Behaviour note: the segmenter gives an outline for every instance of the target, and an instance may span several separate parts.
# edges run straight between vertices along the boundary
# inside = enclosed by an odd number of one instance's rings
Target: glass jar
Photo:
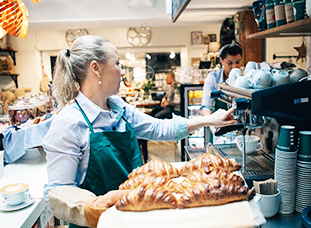
[[[285,7],[284,1],[282,0],[274,0],[274,9],[276,22],[276,26],[280,26],[286,24]]]
[[[44,101],[40,99],[34,94],[32,94],[30,100],[29,99],[29,104],[33,105],[35,107],[35,111],[36,117],[40,117],[46,115],[47,113],[47,105],[46,101]]]
[[[265,0],[266,12],[267,28],[270,29],[276,27],[275,17],[274,8],[274,4],[273,0]]]
[[[53,111],[52,99],[49,97],[43,94],[43,92],[40,92],[39,95],[39,99],[45,101],[47,106],[47,113],[51,113],[49,112]]]
[[[29,119],[33,119],[36,117],[35,112],[35,108],[34,106],[29,104],[23,97],[19,97],[12,105],[8,107],[9,113],[9,124],[12,125],[17,125],[17,126],[27,122]]]
[[[293,2],[292,4],[291,0],[285,0],[285,8],[286,22],[289,23],[293,22],[295,21],[293,7]]]

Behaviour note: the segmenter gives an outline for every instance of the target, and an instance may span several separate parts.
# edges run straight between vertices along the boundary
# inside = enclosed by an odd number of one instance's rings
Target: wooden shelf
[[[277,27],[269,29],[255,33],[248,35],[247,34],[247,39],[269,38],[276,37],[280,38],[281,37],[305,36],[311,36],[311,18],[307,18],[298,21],[287,24]]]
[[[12,57],[14,64],[15,65],[16,65],[16,61],[15,54],[17,51],[11,50],[6,50],[0,49],[0,56],[5,56],[10,55]]]
[[[1,78],[3,76],[10,76],[11,77],[15,84],[16,88],[18,88],[18,84],[17,80],[18,74],[0,74]]]

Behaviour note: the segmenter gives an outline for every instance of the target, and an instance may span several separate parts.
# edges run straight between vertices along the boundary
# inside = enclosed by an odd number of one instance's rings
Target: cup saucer
[[[32,204],[33,202],[34,204],[35,199],[33,198],[31,198],[26,201],[20,204],[12,206],[7,204],[3,202],[0,202],[0,211],[13,211],[21,209],[26,207]]]

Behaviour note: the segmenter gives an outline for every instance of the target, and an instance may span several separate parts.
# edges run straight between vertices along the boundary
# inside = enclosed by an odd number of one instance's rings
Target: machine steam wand
[[[250,106],[250,101],[244,98],[240,98],[238,99],[234,99],[236,100],[232,103],[232,107],[234,107],[234,109],[242,112],[243,114],[241,119],[243,123],[242,133],[243,139],[243,145],[242,162],[242,172],[245,172],[246,164],[246,149],[245,138],[247,130],[246,124],[246,117],[244,116],[245,112]]]

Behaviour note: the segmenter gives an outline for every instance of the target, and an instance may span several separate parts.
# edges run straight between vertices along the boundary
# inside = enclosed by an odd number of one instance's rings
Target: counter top
[[[20,182],[24,182],[29,184],[29,191],[31,195],[35,200],[33,204],[25,208],[16,211],[6,212],[0,211],[0,215],[1,227],[20,228],[28,228],[32,226],[36,221],[46,206],[46,205],[43,199],[43,187],[46,182],[47,184],[47,175],[46,166],[45,153],[43,152],[40,157],[30,160],[20,159],[13,163],[9,164],[4,167],[4,173],[0,180],[0,188],[8,184]],[[2,200],[0,195],[0,201]]]

